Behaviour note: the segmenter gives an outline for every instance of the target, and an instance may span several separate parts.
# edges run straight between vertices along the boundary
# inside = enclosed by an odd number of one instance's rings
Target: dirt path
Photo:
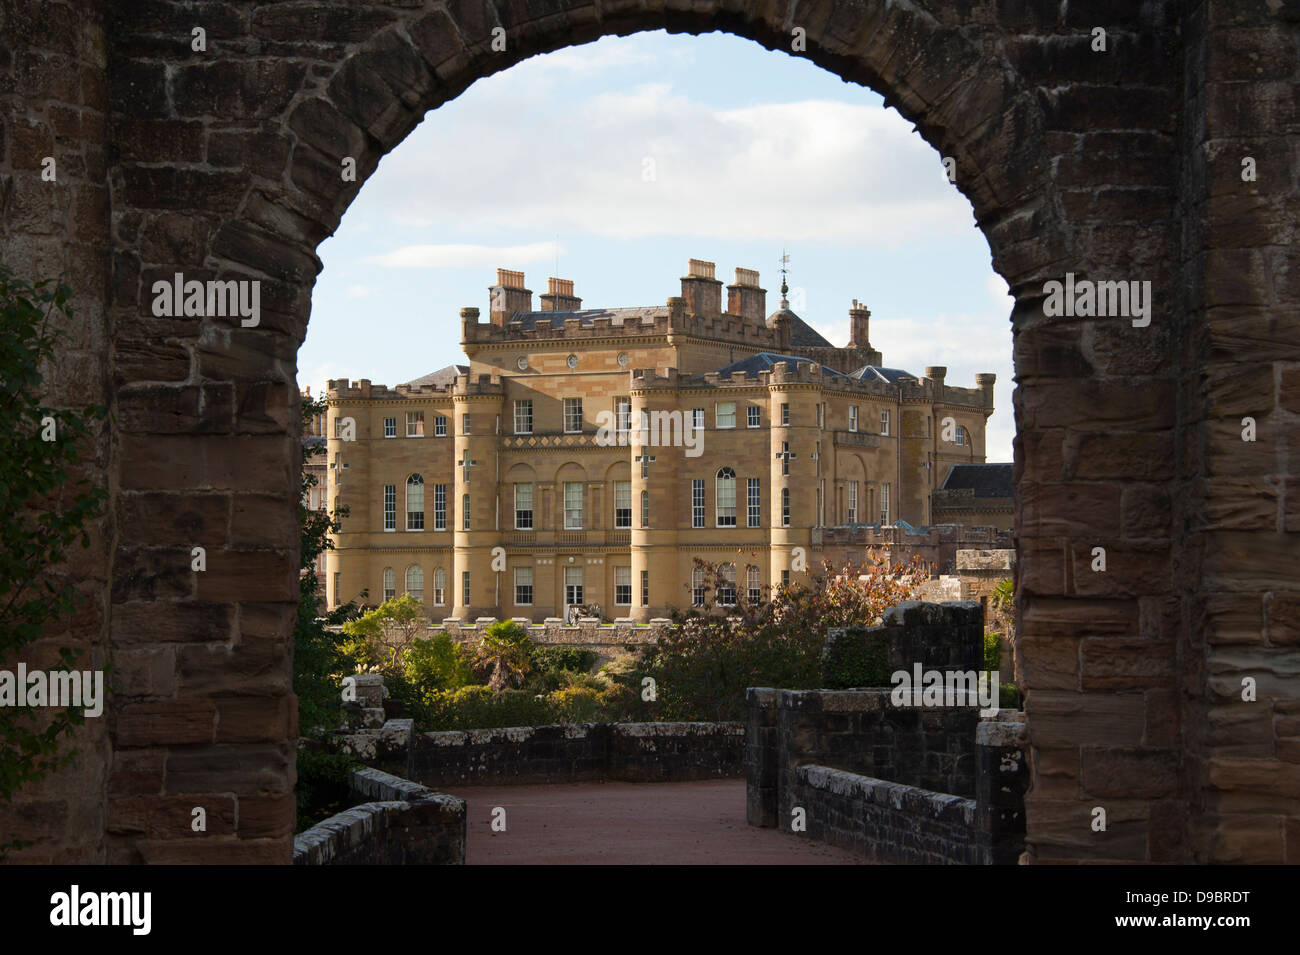
[[[845,850],[814,843],[786,833],[748,826],[745,820],[745,780],[718,780],[663,784],[605,783],[472,787],[447,790],[468,802],[467,864],[863,864],[862,860]],[[506,831],[491,831],[493,809],[504,808]]]

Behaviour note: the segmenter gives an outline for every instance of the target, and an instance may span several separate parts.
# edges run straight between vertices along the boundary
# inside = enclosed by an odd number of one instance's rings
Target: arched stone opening
[[[288,861],[296,722],[287,645],[295,611],[297,414],[293,359],[305,332],[319,242],[332,231],[368,173],[432,108],[527,55],[636,30],[727,31],[788,52],[795,29],[804,29],[809,60],[885,95],[955,167],[1000,272],[1017,298],[1014,315],[1017,517],[1023,662],[1035,772],[1027,811],[1030,853],[1040,859],[1210,860],[1294,858],[1300,829],[1269,800],[1286,777],[1268,707],[1237,717],[1211,682],[1231,683],[1251,666],[1277,669],[1294,632],[1295,583],[1280,573],[1299,526],[1283,431],[1295,423],[1294,373],[1268,363],[1300,361],[1290,325],[1298,292],[1286,255],[1268,247],[1268,208],[1293,215],[1285,147],[1269,126],[1279,81],[1294,78],[1286,13],[1236,11],[1228,0],[1107,12],[1111,56],[1093,56],[1090,15],[1061,4],[787,0],[456,0],[412,9],[305,1],[204,12],[207,52],[187,48],[195,9],[163,0],[144,18],[128,4],[68,3],[31,42],[48,46],[43,95],[75,106],[82,153],[65,169],[81,233],[49,231],[35,207],[23,137],[12,133],[0,159],[17,183],[4,241],[27,263],[91,263],[79,281],[92,306],[60,394],[98,381],[115,412],[101,467],[115,493],[102,544],[86,575],[104,583],[88,641],[105,645],[120,679],[109,732],[91,738],[90,769],[51,858],[120,861]],[[1111,318],[1047,318],[1041,306],[1043,283],[1067,273],[1100,279],[1149,279],[1162,313],[1145,328]],[[149,289],[180,271],[193,278],[258,278],[263,283],[259,326],[152,315]],[[150,813],[166,813],[179,792],[229,807],[228,824],[199,843],[151,834]],[[1211,21],[1218,36],[1265,42],[1267,55],[1245,75],[1208,39]],[[1243,445],[1237,420],[1248,413],[1273,425],[1273,439]],[[1229,83],[1252,83],[1261,109],[1233,109]],[[1103,801],[1115,808],[1106,839],[1092,834],[1090,809]],[[1243,186],[1239,154],[1249,152],[1271,178]],[[194,580],[185,555],[207,541],[209,571]],[[1232,642],[1263,647],[1249,665],[1214,648]],[[1236,772],[1250,783],[1229,808],[1219,804]],[[69,8],[83,14],[86,43],[70,43]],[[1277,687],[1264,687],[1283,721],[1293,700]],[[1275,205],[1238,212],[1249,194],[1273,195]],[[79,71],[76,89],[56,81],[67,60]],[[1246,744],[1222,735],[1227,724],[1248,726]],[[1107,549],[1108,571],[1092,571],[1095,547]],[[51,107],[35,129],[69,122]],[[340,174],[355,159],[355,183]]]

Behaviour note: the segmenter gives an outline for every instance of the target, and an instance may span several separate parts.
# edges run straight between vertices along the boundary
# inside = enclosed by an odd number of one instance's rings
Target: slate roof
[[[953,466],[942,486],[943,490],[962,489],[972,489],[976,498],[1013,498],[1012,463],[995,463],[973,464],[957,464]]]
[[[410,387],[433,386],[446,387],[452,384],[457,375],[468,374],[470,366],[453,364],[403,384]]]
[[[717,370],[720,375],[749,375],[772,370],[776,363],[783,361],[787,362],[793,367],[796,363],[801,362],[812,364],[820,364],[812,359],[766,352],[760,352],[729,364]],[[823,365],[822,369],[824,373],[842,377],[846,377],[842,373]]]
[[[867,365],[850,373],[849,377],[866,381],[881,381],[891,384],[897,384],[904,379],[918,380],[914,374],[903,369]]]

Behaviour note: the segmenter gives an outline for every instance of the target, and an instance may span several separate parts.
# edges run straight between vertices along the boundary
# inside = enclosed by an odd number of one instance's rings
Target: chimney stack
[[[548,292],[540,296],[541,311],[578,311],[581,306],[581,298],[574,296],[574,281],[550,277],[548,281]]]
[[[744,321],[761,323],[765,322],[766,310],[765,301],[766,291],[759,286],[759,271],[736,267],[735,272],[735,284],[728,286],[728,314],[741,317]]]
[[[854,299],[849,311],[851,331],[848,346],[866,349],[870,348],[868,333],[870,312],[865,305]]]
[[[688,268],[688,275],[681,279],[682,297],[685,301],[687,315],[695,316],[716,316],[721,314],[721,281],[715,278],[715,263],[690,258]]]
[[[532,293],[524,286],[524,272],[497,268],[497,284],[490,288],[490,323],[502,328],[516,312],[532,311]]]

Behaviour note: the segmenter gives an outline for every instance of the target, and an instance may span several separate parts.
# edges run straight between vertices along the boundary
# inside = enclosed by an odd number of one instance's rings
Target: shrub
[[[599,690],[588,686],[572,685],[552,693],[548,699],[556,720],[560,722],[595,722],[603,719],[604,703]]]
[[[983,646],[984,666],[985,671],[993,671],[999,669],[1001,657],[1001,634],[997,632],[985,633]]]
[[[330,751],[319,744],[313,743],[299,748],[297,755],[297,781],[295,788],[297,811],[296,832],[301,832],[326,818],[351,806],[355,801],[351,795],[349,780],[352,769],[362,764],[352,756]]]
[[[404,656],[403,667],[406,680],[421,690],[444,689],[458,689],[472,683],[471,669],[459,643],[444,632],[439,632],[429,639],[415,638]]]
[[[534,668],[539,671],[558,671],[589,672],[598,657],[594,652],[571,647],[545,646],[534,646],[532,653],[532,660]]]
[[[677,626],[647,651],[642,675],[653,676],[659,689],[655,718],[694,720],[743,720],[746,687],[814,688],[822,682],[820,668],[824,641],[828,628],[875,625],[886,608],[914,597],[926,575],[916,560],[910,566],[891,566],[883,563],[867,566],[848,565],[837,571],[827,562],[822,563],[823,573],[808,587],[780,588],[770,601],[749,605],[743,589],[735,593],[735,604],[723,608],[735,621],[714,613],[709,596],[724,587],[733,592],[740,570],[724,578],[719,567],[697,560],[695,565],[704,571],[703,606],[672,615]],[[876,650],[865,651],[854,665],[853,681],[870,679],[881,685],[871,671],[876,667]]]

